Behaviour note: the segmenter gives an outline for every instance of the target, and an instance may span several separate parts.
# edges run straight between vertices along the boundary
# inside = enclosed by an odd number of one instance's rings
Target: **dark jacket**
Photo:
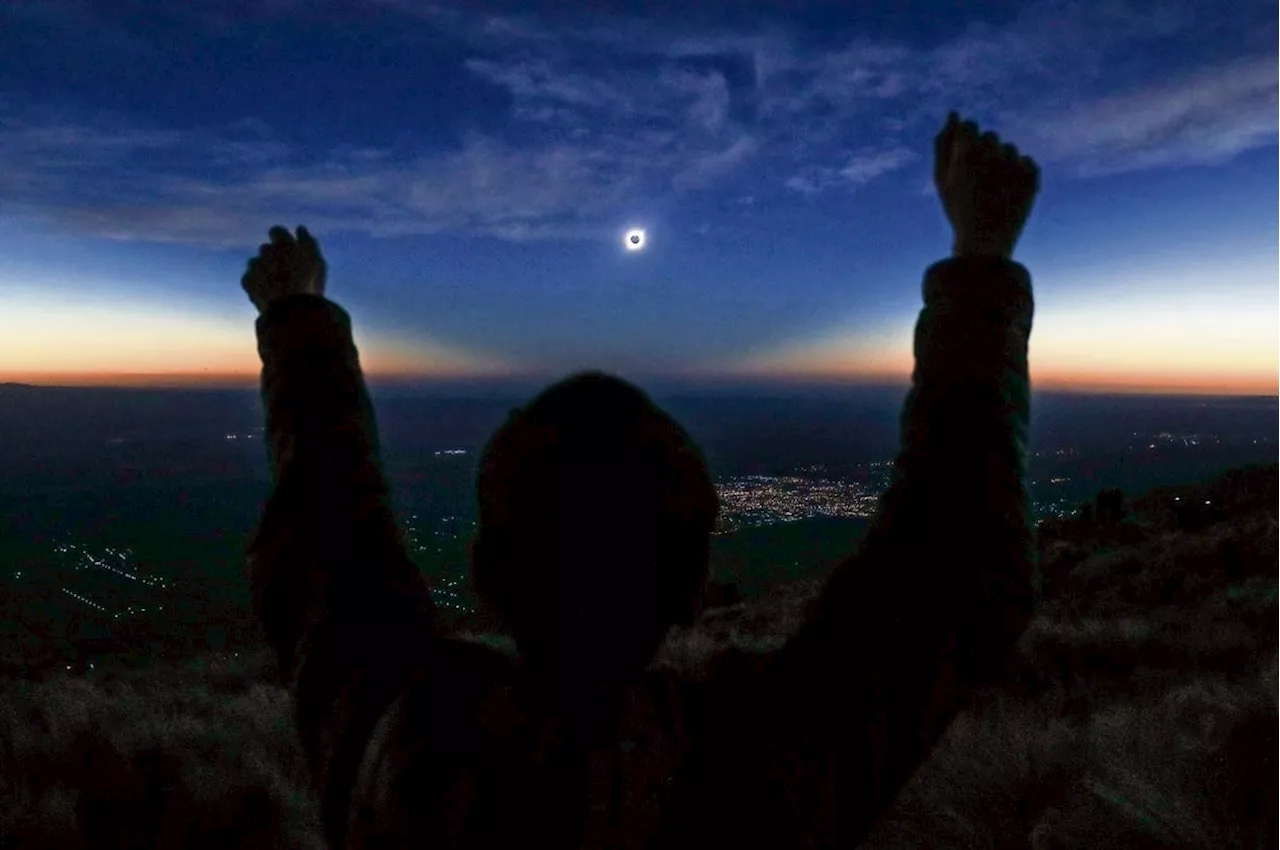
[[[1029,274],[1021,265],[994,259],[949,259],[928,269],[914,342],[915,370],[901,415],[902,449],[873,523],[858,550],[834,572],[801,630],[781,650],[761,655],[732,651],[714,658],[695,681],[656,669],[612,697],[580,694],[581,717],[552,709],[515,658],[440,634],[428,590],[402,543],[380,461],[377,429],[344,310],[320,297],[294,296],[272,306],[257,324],[274,484],[248,557],[258,617],[293,689],[296,717],[331,844],[358,847],[634,847],[853,846],[927,755],[975,685],[997,678],[1030,613],[1034,535],[1025,470],[1029,401],[1027,350],[1033,311]],[[593,705],[613,700],[619,721],[602,735],[581,733]]]

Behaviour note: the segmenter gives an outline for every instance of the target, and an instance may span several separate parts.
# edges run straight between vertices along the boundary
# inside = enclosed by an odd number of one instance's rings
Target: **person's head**
[[[477,591],[501,615],[521,651],[531,663],[593,678],[632,674],[650,662],[670,626],[691,621],[707,578],[710,538],[720,506],[702,452],[683,429],[638,388],[616,377],[585,371],[548,387],[527,406],[515,410],[484,447],[478,473],[479,524],[472,545],[473,577]]]

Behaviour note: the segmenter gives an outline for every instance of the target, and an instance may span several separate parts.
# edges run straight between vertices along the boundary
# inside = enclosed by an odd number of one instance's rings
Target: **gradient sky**
[[[955,107],[1041,161],[1043,189],[1015,256],[1032,270],[1038,307],[1030,361],[1039,388],[1276,393],[1280,366],[1277,186],[1277,11],[1274,2],[1198,0],[950,4],[897,0],[878,4],[689,2],[491,3],[466,6],[405,0],[156,2],[20,1],[0,5],[0,367],[0,379],[62,384],[251,382],[257,371],[252,307],[238,285],[246,261],[273,223],[310,226],[331,264],[329,295],[350,310],[370,377],[555,376],[593,366],[636,378],[906,381],[923,268],[948,254],[951,233],[930,184],[931,139]],[[620,236],[631,225],[647,228],[647,250],[625,253]]]

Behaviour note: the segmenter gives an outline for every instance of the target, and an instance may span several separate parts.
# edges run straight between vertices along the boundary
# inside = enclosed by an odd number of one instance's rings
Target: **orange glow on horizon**
[[[1177,299],[1158,294],[1126,292],[1103,304],[1083,300],[1051,305],[1039,311],[1030,341],[1029,364],[1033,390],[1088,393],[1280,396],[1280,343],[1273,306],[1265,303],[1275,293],[1260,295],[1257,289],[1211,291],[1203,287],[1179,292]],[[739,378],[763,377],[775,380],[908,384],[913,366],[914,316],[905,316],[894,323],[876,328],[836,327],[814,338],[794,341],[719,364],[718,374]]]
[[[1038,316],[1030,347],[1031,378],[1035,390],[1091,393],[1232,395],[1276,396],[1280,390],[1280,356],[1274,312],[1257,308],[1258,296],[1247,291],[1224,307],[1218,295],[1182,292],[1177,299],[1135,297],[1101,306],[1088,303],[1052,305]],[[251,320],[240,317],[174,310],[154,305],[97,303],[86,297],[72,303],[2,293],[0,297],[0,381],[50,386],[256,388],[260,367]],[[784,383],[908,384],[912,367],[913,315],[873,328],[833,328],[823,335],[651,377],[658,379]],[[356,342],[369,380],[405,382],[556,379],[533,364],[516,368],[499,358],[420,340],[356,328]]]
[[[262,370],[257,353],[253,352],[242,358],[227,358],[206,368],[180,367],[166,370],[128,367],[107,368],[97,371],[70,368],[59,370],[0,370],[0,381],[59,387],[186,388],[257,388]],[[362,371],[367,379],[374,381],[453,380],[521,377],[489,361],[468,362],[459,355],[393,343],[389,345],[368,344],[369,355],[359,346]]]
[[[1255,396],[1270,397],[1280,396],[1280,379],[1275,375],[1268,376],[1230,375],[1214,378],[1197,376],[1121,374],[1117,375],[1041,373],[1032,370],[1032,387],[1034,391],[1067,392],[1087,394],[1181,395]],[[852,385],[909,385],[910,371],[852,370],[815,370],[800,372],[785,372],[780,370],[754,375],[743,372],[715,375],[704,373],[705,378],[730,378],[749,381],[753,377],[777,382],[812,383],[844,383]]]
[[[1280,393],[1280,374],[1218,373],[1187,374],[1170,371],[1143,374],[1136,371],[1071,370],[1031,364],[1032,389],[1053,392],[1125,394],[1178,394],[1182,396],[1275,396]],[[0,381],[56,387],[78,387],[254,389],[259,385],[260,369],[222,369],[155,371],[107,370],[0,371]],[[808,369],[777,366],[770,369],[690,370],[678,375],[658,376],[692,381],[753,380],[795,384],[908,385],[912,376],[909,364],[893,367],[883,362],[857,368],[840,364],[816,364]],[[371,381],[424,381],[533,379],[556,380],[557,376],[520,371],[449,369],[422,369],[421,361],[412,362],[396,357],[366,358],[365,377]]]
[[[1259,396],[1275,397],[1280,394],[1280,375],[1272,374],[1182,375],[1169,373],[1149,375],[1121,374],[1067,374],[1051,372],[1042,373],[1032,369],[1033,389],[1086,393]]]
[[[10,382],[49,387],[156,388],[256,388],[259,377],[258,372],[220,372],[210,371],[195,373],[187,372],[154,373],[146,372],[0,372],[0,382]]]
[[[1111,394],[1134,394],[1280,396],[1280,369],[1234,368],[1237,364],[1211,360],[1194,367],[1186,363],[1171,363],[1166,369],[1153,369],[1147,364],[1119,363],[1112,368],[1091,368],[1070,358],[1033,358],[1029,365],[1033,390],[1044,391]],[[788,352],[771,361],[763,358],[747,364],[698,373],[690,373],[690,377],[750,379],[803,383],[895,384],[906,386],[910,381],[913,363],[908,354],[894,356],[881,353],[863,358],[841,346],[833,350],[812,349]]]
[[[1238,375],[1210,376],[1067,373],[1032,369],[1033,390],[1060,392],[1149,395],[1217,395],[1274,397],[1280,395],[1280,375]],[[260,373],[256,368],[251,371],[96,372],[80,371],[48,372],[0,372],[0,381],[54,387],[75,387],[256,389]],[[853,385],[906,385],[910,379],[910,370],[866,369],[816,369],[800,371],[778,369],[755,372],[691,372],[678,376],[691,381],[727,379],[749,382],[753,379],[778,383],[843,383]],[[367,368],[364,375],[371,381],[440,381],[490,379],[543,378],[553,380],[551,376],[483,371],[433,371]]]
[[[198,372],[179,371],[166,373],[146,372],[0,372],[0,383],[10,382],[49,387],[72,387],[158,389],[255,389],[259,386],[260,370],[231,372],[209,371]],[[422,371],[376,371],[365,369],[364,374],[368,381],[443,381],[482,378],[513,378],[521,376],[489,373],[466,373],[451,371],[426,372]]]
[[[0,381],[52,386],[189,387],[256,387],[261,369],[252,322],[232,317],[200,314],[147,305],[96,304],[87,298],[70,305],[36,298],[0,298]],[[355,340],[364,372],[373,379],[448,379],[481,376],[507,376],[510,371],[499,359],[454,349],[437,343],[356,329]]]

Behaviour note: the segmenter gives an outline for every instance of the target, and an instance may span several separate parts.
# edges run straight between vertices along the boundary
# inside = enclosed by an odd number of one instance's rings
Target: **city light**
[[[830,518],[869,519],[875,515],[896,471],[893,458],[863,463],[853,469],[810,463],[784,473],[722,476],[715,481],[721,509],[713,535],[724,536],[748,529]],[[39,604],[54,600],[77,618],[94,611],[113,633],[138,619],[165,614],[165,608],[138,591],[169,589],[172,581],[154,569],[152,560],[139,560],[132,547],[114,541],[107,545],[62,534],[41,545],[55,571],[51,574],[29,569],[10,570],[14,591],[34,596]],[[448,502],[433,510],[402,514],[402,540],[427,577],[433,601],[444,611],[466,613],[476,611],[468,576],[467,540],[474,530],[476,520]],[[1068,445],[1044,446],[1031,454],[1038,476],[1028,479],[1036,521],[1076,514],[1083,500],[1091,500],[1097,487],[1077,476],[1073,465],[1085,450]],[[1152,449],[1208,451],[1223,441],[1212,434],[1134,433],[1127,449],[1137,457]],[[468,455],[469,449],[453,448],[433,452],[438,456]],[[1202,496],[1192,499],[1210,508],[1217,503]],[[229,434],[225,439],[246,439],[253,435]],[[788,557],[781,564],[804,566]],[[215,432],[210,438],[218,442],[223,435]]]
[[[722,518],[719,533],[729,533],[742,526],[755,526],[790,522],[817,517],[868,517],[874,513],[880,494],[879,490],[867,489],[854,482],[797,476],[776,476],[750,475],[725,479],[717,485],[720,501]]]

